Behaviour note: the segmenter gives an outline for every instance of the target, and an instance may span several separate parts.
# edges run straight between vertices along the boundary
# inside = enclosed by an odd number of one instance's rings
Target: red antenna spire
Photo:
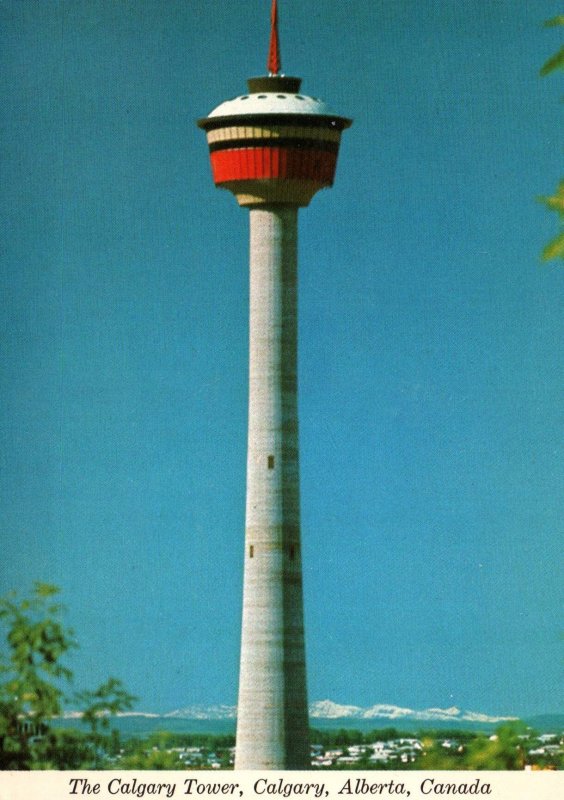
[[[277,75],[280,71],[281,67],[279,37],[278,36],[278,27],[277,4],[276,0],[272,0],[271,15],[271,27],[269,49],[267,68],[271,75]]]

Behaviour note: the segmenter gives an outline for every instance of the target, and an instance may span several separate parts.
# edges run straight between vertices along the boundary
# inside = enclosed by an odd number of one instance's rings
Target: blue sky
[[[283,71],[303,77],[303,91],[325,99],[355,123],[344,135],[335,185],[300,213],[300,392],[304,573],[310,698],[364,705],[441,706],[512,715],[564,710],[562,703],[562,415],[563,267],[540,264],[539,252],[556,230],[556,220],[535,198],[555,189],[562,172],[561,75],[539,79],[538,68],[562,44],[559,29],[544,29],[541,22],[563,11],[559,2],[368,0],[280,0],[279,15]],[[270,1],[134,0],[0,1],[2,158],[1,461],[2,557],[0,590],[29,589],[35,579],[58,584],[81,646],[71,661],[79,687],[92,687],[111,674],[121,678],[144,710],[166,711],[193,703],[236,703],[243,552],[247,392],[248,219],[230,195],[213,188],[204,136],[194,123],[220,102],[245,90],[245,78],[265,72]]]

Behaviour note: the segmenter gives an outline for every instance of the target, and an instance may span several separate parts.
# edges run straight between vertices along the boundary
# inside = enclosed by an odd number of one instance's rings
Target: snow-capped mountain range
[[[446,709],[438,708],[430,708],[423,710],[417,710],[386,704],[378,704],[365,708],[352,705],[342,705],[329,700],[311,702],[309,709],[310,719],[327,720],[343,719],[358,720],[370,720],[374,719],[398,721],[402,720],[481,723],[494,724],[517,719],[513,716],[498,716],[451,707]],[[161,714],[142,712],[127,712],[117,715],[124,717],[137,717],[171,719],[212,720],[226,720],[235,719],[237,715],[236,706],[220,705],[207,706],[193,705]],[[68,718],[80,716],[79,712],[69,712],[64,716]]]
[[[368,719],[382,718],[391,720],[408,719],[427,721],[437,720],[446,721],[459,721],[495,723],[518,719],[515,717],[489,715],[479,712],[461,710],[454,706],[447,709],[437,708],[431,708],[423,710],[417,710],[385,704],[378,704],[365,708],[349,705],[340,705],[328,700],[314,702],[310,706],[310,717],[315,718],[333,719],[337,718]]]

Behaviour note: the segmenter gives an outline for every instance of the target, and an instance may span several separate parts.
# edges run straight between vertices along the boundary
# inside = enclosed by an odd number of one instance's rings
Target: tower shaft
[[[323,100],[300,93],[301,78],[279,75],[280,65],[276,0],[272,0],[268,75],[248,79],[248,92],[220,104],[197,124],[206,132],[214,184],[233,193],[241,206],[250,208],[250,335],[249,408],[243,614],[235,765],[237,769],[307,769],[310,765],[304,634],[301,554],[297,374],[297,209],[308,205],[317,192],[333,185],[342,131],[349,127],[352,120],[334,113]]]
[[[305,662],[300,534],[299,462],[297,388],[297,206],[273,204],[250,208],[250,344],[246,530],[242,637],[235,768],[240,769],[304,769],[309,767],[308,721]]]

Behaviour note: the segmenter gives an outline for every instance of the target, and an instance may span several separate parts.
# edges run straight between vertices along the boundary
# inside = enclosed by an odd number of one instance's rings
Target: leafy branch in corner
[[[549,209],[554,211],[559,215],[561,226],[564,226],[564,180],[561,180],[557,191],[551,196],[546,196],[539,198]],[[542,255],[543,260],[547,261],[557,258],[564,258],[564,230],[562,230],[552,241],[547,244],[543,250]],[[564,69],[564,44],[557,53],[550,57],[540,69],[540,75],[543,77],[555,71]],[[545,27],[551,27],[564,26],[564,15],[558,15],[558,16],[545,22]]]
[[[0,625],[4,628],[7,648],[0,653],[0,769],[24,769],[52,767],[61,768],[90,765],[84,761],[89,751],[84,738],[80,739],[80,734],[66,735],[52,727],[52,720],[62,715],[65,705],[70,701],[78,702],[82,708],[81,718],[91,728],[91,741],[95,746],[99,740],[99,728],[108,729],[110,717],[132,707],[135,698],[125,690],[121,681],[112,677],[94,691],[82,691],[70,697],[67,692],[73,681],[73,672],[61,661],[67,653],[78,646],[73,630],[65,626],[61,620],[64,607],[54,599],[60,590],[51,584],[35,583],[31,596],[20,600],[14,591],[0,599]]]
[[[136,698],[128,693],[119,679],[111,677],[95,691],[83,691],[76,694],[75,699],[84,709],[82,713],[82,721],[90,726],[93,735],[97,734],[99,726],[104,729],[108,729],[110,716],[131,708]]]

